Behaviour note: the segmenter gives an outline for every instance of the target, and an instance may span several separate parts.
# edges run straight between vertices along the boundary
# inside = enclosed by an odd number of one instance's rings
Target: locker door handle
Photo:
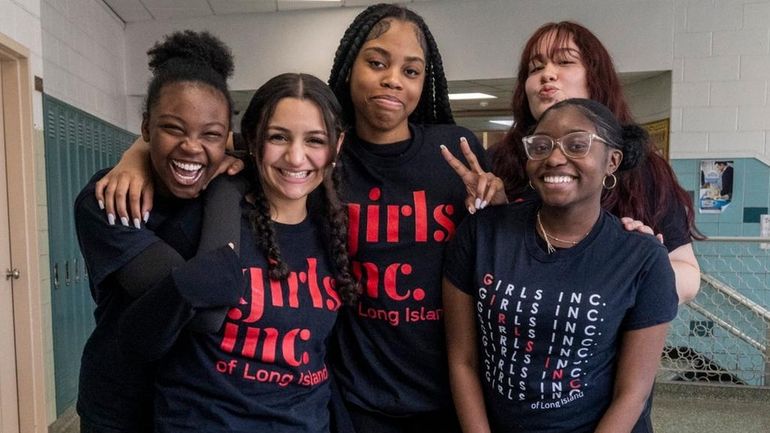
[[[58,263],[55,263],[53,269],[53,275],[54,289],[59,289],[60,285],[59,280]]]
[[[66,261],[65,262],[65,285],[68,286],[69,286],[71,281],[70,276],[70,271],[69,260],[68,260]]]

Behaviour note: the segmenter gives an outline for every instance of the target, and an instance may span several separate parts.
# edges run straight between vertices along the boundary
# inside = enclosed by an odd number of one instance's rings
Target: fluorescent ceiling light
[[[497,97],[492,95],[481,93],[455,93],[453,94],[449,94],[449,100],[466,100],[487,99],[497,99]]]
[[[513,119],[509,120],[491,120],[488,122],[495,124],[502,125],[510,127],[513,125]]]

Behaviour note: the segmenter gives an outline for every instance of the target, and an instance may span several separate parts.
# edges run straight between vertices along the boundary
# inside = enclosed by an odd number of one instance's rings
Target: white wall
[[[46,93],[119,127],[126,127],[126,97],[124,73],[125,43],[124,24],[99,0],[41,0],[41,19],[43,40],[44,84]]]
[[[639,123],[644,123],[664,119],[670,117],[671,109],[670,103],[672,82],[671,81],[671,72],[664,72],[636,82],[629,85],[624,86],[623,91],[628,101],[634,117]]]
[[[756,157],[770,164],[770,108],[768,104],[770,75],[770,2],[745,0],[687,1],[679,0],[675,6],[674,64],[673,71],[671,137],[672,156],[681,158],[720,157]]]

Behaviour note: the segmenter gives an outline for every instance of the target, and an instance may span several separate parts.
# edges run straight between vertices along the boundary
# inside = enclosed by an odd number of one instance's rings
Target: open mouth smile
[[[181,185],[191,185],[195,183],[199,180],[203,173],[205,166],[201,163],[178,161],[180,160],[172,160],[170,165],[175,178]]]

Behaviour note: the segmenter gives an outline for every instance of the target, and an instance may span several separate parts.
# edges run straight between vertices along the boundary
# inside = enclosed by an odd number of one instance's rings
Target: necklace
[[[538,209],[537,216],[537,222],[540,229],[544,236],[544,239],[546,243],[548,255],[554,253],[556,250],[549,240],[549,238],[562,243],[566,244],[570,244],[574,246],[584,239],[590,232],[590,230],[583,235],[578,241],[563,240],[556,237],[548,234],[545,229],[541,221],[540,212]]]

